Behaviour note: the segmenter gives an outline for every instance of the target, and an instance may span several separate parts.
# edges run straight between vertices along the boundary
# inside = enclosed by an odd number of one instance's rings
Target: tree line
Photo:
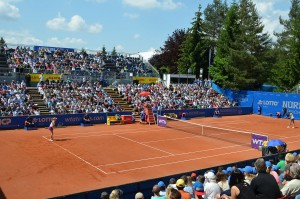
[[[264,26],[255,6],[252,0],[242,0],[235,2],[228,6],[226,0],[213,0],[213,3],[208,5],[202,13],[200,4],[191,23],[191,27],[187,29],[177,29],[168,37],[163,46],[159,49],[157,54],[150,58],[149,62],[159,70],[161,74],[166,73],[182,73],[186,74],[190,71],[198,77],[203,79],[208,78],[212,79],[223,88],[229,88],[235,90],[255,90],[260,88],[265,82],[276,86],[279,91],[288,91],[299,84],[300,72],[300,0],[290,0],[291,4],[289,14],[287,19],[280,18],[278,19],[283,28],[281,32],[271,33],[275,35],[276,41],[272,41],[270,34],[264,31]]]

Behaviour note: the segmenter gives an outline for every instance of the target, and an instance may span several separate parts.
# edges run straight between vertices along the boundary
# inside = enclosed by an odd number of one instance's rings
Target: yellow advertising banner
[[[133,80],[138,80],[140,84],[154,84],[158,83],[158,78],[156,77],[133,77]]]
[[[60,80],[60,74],[43,74],[44,80],[44,81],[48,79],[49,81],[53,80],[58,81],[56,80]],[[42,74],[30,74],[31,82],[39,82],[40,80],[40,75]]]

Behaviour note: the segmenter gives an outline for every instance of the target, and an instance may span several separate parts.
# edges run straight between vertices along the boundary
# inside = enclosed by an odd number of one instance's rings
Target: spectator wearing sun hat
[[[244,182],[248,183],[250,185],[252,180],[255,176],[253,173],[253,168],[251,166],[247,166],[243,169],[244,171],[244,175],[245,179]]]
[[[193,185],[194,195],[198,197],[198,199],[202,199],[205,194],[204,189],[204,187],[202,183],[200,182],[195,182]]]
[[[197,174],[193,172],[191,175],[192,183],[194,184],[196,181]]]
[[[171,188],[177,189],[176,184],[176,179],[174,178],[170,178],[168,187],[173,187]]]
[[[157,185],[159,186],[160,190],[159,194],[162,196],[165,196],[166,194],[166,187],[164,182],[163,181],[159,181]]]
[[[205,177],[206,183],[204,184],[205,198],[210,199],[214,199],[219,195],[221,194],[221,189],[219,185],[218,185],[216,181],[216,177],[214,173],[210,171],[204,175]]]
[[[176,182],[176,186],[181,195],[181,198],[184,199],[191,199],[191,197],[190,193],[184,191],[185,183],[183,179],[178,179]]]

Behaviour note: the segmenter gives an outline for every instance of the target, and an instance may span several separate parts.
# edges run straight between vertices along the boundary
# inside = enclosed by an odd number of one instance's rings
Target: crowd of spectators
[[[145,103],[151,105],[154,111],[166,110],[199,109],[225,107],[232,107],[237,105],[233,102],[222,95],[214,91],[211,87],[197,84],[173,84],[169,87],[159,84],[153,85],[131,84],[118,84],[115,89],[128,103],[133,108],[133,112],[141,113]],[[44,80],[42,77],[37,85],[38,90],[51,114],[63,114],[86,113],[119,112],[123,111],[122,107],[114,102],[110,95],[104,90],[101,82],[97,81],[94,82],[86,80],[79,82],[67,80],[54,81]],[[24,81],[20,82],[16,82],[12,81],[11,83],[4,82],[0,84],[1,110],[1,116],[8,116],[33,115],[40,115],[37,105],[33,104],[31,98],[26,89],[26,85]],[[144,92],[148,95],[143,95]]]
[[[0,116],[11,116],[32,115],[39,115],[39,111],[37,105],[34,104],[30,101],[31,97],[27,92],[26,87],[26,85],[24,81],[20,82],[16,81],[9,82],[9,83],[4,80],[0,85]]]
[[[74,51],[66,50],[57,48],[54,52],[52,49],[54,48],[39,48],[38,52],[29,47],[18,47],[14,49],[8,49],[5,51],[9,68],[21,70],[25,69],[29,69],[30,73],[69,74],[73,72],[88,74],[101,74],[104,72],[109,72],[113,70],[119,75],[124,72],[131,72],[136,76],[140,75],[141,76],[145,75],[151,71],[143,62],[139,57],[126,57],[123,55],[109,55],[98,52],[95,54],[90,54],[83,51],[78,52]]]
[[[64,114],[87,113],[92,113],[121,112],[122,108],[118,104],[114,103],[114,100],[104,91],[102,86],[99,81],[93,83],[89,81],[78,83],[80,82],[62,81],[57,82],[55,81],[40,81],[37,86],[39,92],[43,97],[44,101],[50,111],[51,114]]]
[[[145,102],[151,105],[153,109],[158,111],[163,110],[167,110],[174,109],[172,110],[193,109],[218,108],[219,107],[233,107],[238,105],[236,103],[231,101],[223,95],[215,92],[209,84],[199,84],[195,83],[193,84],[173,84],[169,87],[167,87],[162,84],[149,85],[133,84],[126,84],[128,85],[120,84],[115,87],[115,88],[120,95],[135,109],[135,112],[140,112],[143,108]]]
[[[161,181],[153,185],[151,199],[234,199],[238,198],[245,199],[253,199],[257,198],[264,199],[300,199],[300,154],[294,153],[287,153],[284,162],[284,170],[280,171],[277,166],[282,166],[282,162],[275,162],[274,158],[266,161],[262,158],[257,159],[253,165],[249,165],[243,168],[238,168],[235,166],[230,166],[226,168],[219,167],[217,171],[213,170],[208,170],[203,174],[198,175],[194,172],[189,175],[182,175],[179,179],[171,178],[168,183]],[[110,194],[106,192],[102,192],[100,199],[122,199],[125,193],[120,189],[115,189]],[[135,194],[135,199],[145,199],[144,194],[140,192]]]

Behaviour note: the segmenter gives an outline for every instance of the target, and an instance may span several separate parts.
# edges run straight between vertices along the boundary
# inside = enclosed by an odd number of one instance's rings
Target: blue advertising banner
[[[213,89],[227,97],[232,100],[238,102],[238,107],[253,107],[253,113],[258,113],[258,109],[261,109],[261,114],[267,116],[275,116],[277,111],[282,114],[283,108],[286,107],[288,111],[292,112],[295,118],[296,119],[300,119],[300,94],[294,94],[274,92],[251,91],[242,91],[238,92],[220,88],[217,84],[213,84]]]
[[[57,120],[56,125],[60,124],[61,125],[65,126],[74,125],[80,125],[83,119],[84,114],[69,114],[65,115],[58,115],[36,116],[32,116],[34,122],[36,127],[46,127],[50,124],[51,120],[53,117],[57,117]],[[9,129],[24,128],[25,121],[28,116],[22,116],[14,117],[16,116],[12,117],[0,117],[0,129]],[[89,115],[91,118],[91,123],[95,124],[98,123],[106,123],[107,114],[108,115],[113,115],[117,114],[122,115],[129,115],[132,113],[130,112],[120,112],[116,113],[90,113]]]
[[[48,51],[55,52],[57,50],[72,52],[74,52],[74,49],[72,48],[67,48],[57,47],[43,46],[34,46],[34,51],[38,51],[40,48],[50,50]]]
[[[183,113],[185,113],[186,117],[190,118],[197,117],[212,117],[215,109],[190,109],[188,110],[165,110],[161,111],[161,115],[163,115],[166,113],[173,113],[177,114],[178,118],[181,118]],[[234,115],[238,115],[251,114],[253,111],[252,107],[233,107],[231,108],[219,108],[220,114],[222,116]]]

